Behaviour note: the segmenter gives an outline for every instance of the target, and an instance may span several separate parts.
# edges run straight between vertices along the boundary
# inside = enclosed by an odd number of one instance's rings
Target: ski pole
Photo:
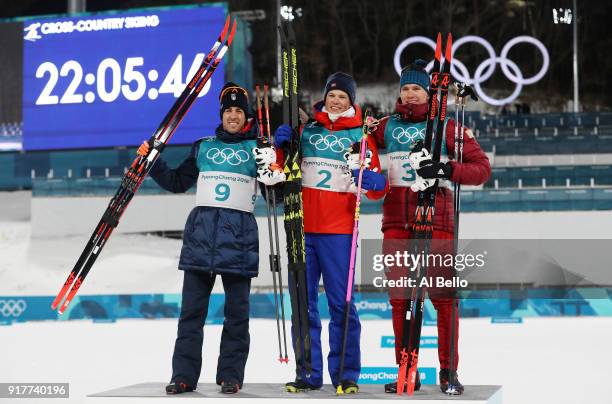
[[[455,113],[456,117],[455,122],[455,152],[456,160],[460,165],[463,160],[464,132],[465,112],[466,98],[469,94],[473,100],[477,101],[478,99],[470,86],[464,83],[456,83],[457,94],[456,97]],[[459,394],[454,384],[456,369],[455,370],[456,355],[455,336],[457,332],[456,327],[457,312],[459,308],[455,289],[452,293],[451,314],[450,357],[449,382],[446,395],[455,395]],[[461,183],[454,183],[454,253],[458,254],[460,208],[461,202],[460,197],[461,187]],[[461,106],[461,121],[459,121],[459,112],[457,105]],[[456,269],[453,267],[453,277],[456,273]]]
[[[367,144],[368,128],[369,119],[371,119],[371,115],[369,109],[365,111],[363,127],[363,134],[360,143],[360,165],[357,184],[357,191],[351,247],[347,286],[344,311],[342,348],[341,349],[339,373],[339,382],[336,393],[337,395],[344,394],[342,386],[342,379],[344,368],[347,340],[349,316],[351,305],[356,256],[359,230],[360,206],[362,191],[362,184],[363,174],[365,167],[365,160]]]
[[[273,226],[275,241],[275,252],[274,256],[276,272],[278,276],[278,283],[281,312],[281,318],[284,352],[284,358],[279,359],[281,362],[288,363],[288,357],[286,333],[286,325],[284,305],[284,297],[280,253],[280,246],[278,224],[277,217],[276,190],[273,186],[271,189],[272,209]],[[269,86],[264,84],[263,94],[264,96],[264,125],[266,130],[269,143],[272,144],[272,134],[270,126],[269,107]]]
[[[273,239],[270,196],[270,187],[266,185],[264,187],[269,238],[270,248],[269,261],[273,284],[274,306],[279,353],[279,361],[282,362],[283,360],[278,309],[279,309],[278,300],[278,296],[276,278],[276,272],[278,271],[274,244]],[[256,84],[256,98],[258,122],[260,130],[260,139],[267,141],[269,140],[264,131],[264,128],[262,114],[262,104],[261,99],[260,86]]]

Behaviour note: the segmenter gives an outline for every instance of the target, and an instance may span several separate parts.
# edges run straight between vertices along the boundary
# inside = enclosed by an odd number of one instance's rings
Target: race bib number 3
[[[389,166],[388,170],[389,174],[389,181],[391,186],[408,187],[413,184],[416,178],[416,175],[410,164],[408,159],[409,153],[405,152],[397,152],[393,153],[388,153],[389,162]]]
[[[387,154],[389,160],[388,171],[390,185],[396,187],[410,187],[415,181],[417,176],[415,171],[411,166],[409,162],[409,152],[394,152]],[[441,187],[452,188],[452,184],[447,180],[438,180],[438,186]],[[444,162],[448,161],[447,157],[440,160]]]

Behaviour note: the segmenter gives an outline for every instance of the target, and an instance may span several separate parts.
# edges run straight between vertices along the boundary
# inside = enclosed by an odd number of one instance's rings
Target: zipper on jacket
[[[216,250],[217,240],[218,229],[219,219],[220,213],[218,208],[216,209],[215,210],[215,222],[214,226],[215,232],[213,236],[213,242],[211,254],[211,278],[214,271],[214,259]]]

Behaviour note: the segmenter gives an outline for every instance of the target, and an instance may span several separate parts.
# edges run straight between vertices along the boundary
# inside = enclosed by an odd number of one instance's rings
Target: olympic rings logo
[[[414,127],[410,127],[407,129],[400,127],[396,127],[392,132],[392,136],[398,143],[403,144],[414,142],[416,140],[420,139],[424,139],[425,135],[425,128],[420,130]]]
[[[493,47],[488,41],[478,36],[470,35],[461,38],[454,42],[452,48],[453,55],[463,45],[467,43],[475,43],[481,45],[490,56],[477,67],[472,77],[466,66],[458,59],[453,56],[451,68],[451,75],[457,80],[473,86],[478,96],[486,103],[499,106],[511,103],[518,97],[524,85],[531,85],[542,79],[548,70],[550,61],[548,50],[538,39],[530,36],[518,36],[512,39],[505,44],[498,57]],[[542,65],[539,71],[531,77],[525,77],[517,64],[507,57],[512,47],[520,43],[526,43],[535,46],[542,56]],[[494,73],[498,63],[504,75],[511,81],[517,85],[511,95],[502,99],[498,99],[491,97],[485,93],[480,84],[487,81]],[[396,50],[394,56],[394,66],[397,73],[401,73],[400,57],[405,48],[416,43],[420,43],[430,46],[434,51],[436,44],[432,39],[422,36],[413,36],[402,41]],[[433,60],[427,66],[427,70],[431,71]]]
[[[329,134],[325,136],[321,134],[315,134],[309,138],[309,142],[319,151],[331,150],[333,152],[340,153],[346,150],[352,143],[350,139],[345,137],[339,138],[334,135]]]
[[[222,164],[227,162],[229,164],[235,166],[248,161],[251,158],[248,152],[244,150],[234,150],[230,148],[226,148],[220,149],[216,148],[212,148],[207,151],[206,156],[211,161],[216,164]]]
[[[22,299],[16,300],[9,299],[11,300],[0,300],[0,313],[4,317],[10,317],[8,316],[18,317],[26,310],[27,306],[26,302]]]

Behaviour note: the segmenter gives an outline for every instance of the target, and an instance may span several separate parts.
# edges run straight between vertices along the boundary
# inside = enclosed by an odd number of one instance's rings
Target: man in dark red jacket
[[[400,82],[400,95],[397,101],[395,114],[383,118],[373,133],[379,148],[387,149],[388,165],[388,191],[383,206],[382,230],[384,234],[384,240],[413,238],[412,229],[418,192],[413,192],[410,187],[418,177],[425,179],[439,179],[439,186],[436,197],[433,238],[453,240],[454,236],[454,221],[453,194],[449,181],[470,185],[480,185],[487,181],[491,173],[489,160],[468,128],[459,128],[464,133],[463,163],[454,162],[455,122],[448,118],[444,126],[445,140],[442,145],[440,163],[431,162],[415,172],[410,166],[408,158],[415,143],[424,139],[428,106],[428,93],[430,78],[425,69],[426,62],[417,59],[412,65],[402,71]],[[438,350],[440,365],[440,387],[445,392],[449,381],[451,320],[453,298],[437,298],[429,295],[437,312],[438,338]],[[396,361],[399,365],[402,336],[402,324],[408,301],[405,297],[396,298],[392,295],[390,301],[392,308],[393,325],[395,337]],[[396,383],[390,383],[384,387],[386,392],[395,392]],[[455,347],[458,340],[458,314],[455,323]],[[454,385],[462,392],[463,388],[458,380],[454,380]],[[458,354],[452,368],[456,370],[458,362]],[[421,385],[417,380],[416,390]]]

